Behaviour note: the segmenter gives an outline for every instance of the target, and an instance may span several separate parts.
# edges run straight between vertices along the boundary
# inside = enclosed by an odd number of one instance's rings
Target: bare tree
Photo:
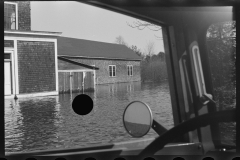
[[[154,53],[155,46],[154,41],[153,43],[152,41],[148,43],[146,47],[146,51],[145,49],[147,55],[152,56]]]
[[[116,36],[115,43],[127,46],[129,45],[127,44],[122,36],[118,36],[117,38]]]
[[[128,24],[130,23],[126,22],[128,26],[133,27],[131,28],[136,28],[140,30],[144,30],[143,29],[147,28],[153,31],[158,31],[162,30],[162,27],[148,22],[137,20],[135,21],[131,23],[133,24]],[[163,38],[154,34],[154,35],[157,39],[162,40]]]
[[[134,24],[130,24],[127,22],[128,25],[133,28],[139,28],[137,29],[142,30],[146,28],[147,28],[154,31],[158,31],[162,29],[161,26],[156,25],[148,22],[137,20],[132,23]]]
[[[138,47],[133,45],[130,47],[129,48],[134,51],[137,55],[142,57],[143,59],[144,56],[139,48],[136,48]]]

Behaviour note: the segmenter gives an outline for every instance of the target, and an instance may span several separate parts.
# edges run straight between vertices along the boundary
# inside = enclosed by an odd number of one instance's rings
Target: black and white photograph
[[[136,2],[127,0],[105,1],[4,1],[4,102],[3,113],[4,119],[3,132],[3,152],[7,159],[24,159],[32,157],[40,157],[44,159],[62,158],[79,159],[93,158],[97,159],[143,159],[148,157],[157,158],[163,155],[169,155],[173,158],[177,157],[194,156],[218,158],[233,158],[239,155],[239,137],[237,132],[236,103],[236,16],[239,11],[230,3],[224,3],[214,6],[209,3],[201,5],[186,4],[182,1],[161,2],[153,0]]]

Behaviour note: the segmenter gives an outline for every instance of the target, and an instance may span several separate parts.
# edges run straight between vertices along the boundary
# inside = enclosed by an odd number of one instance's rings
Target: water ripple
[[[86,92],[86,94],[93,98],[94,106],[92,112],[84,116],[77,115],[72,109],[71,103],[73,98],[78,95],[77,93],[71,94],[62,94],[56,96],[29,98],[15,100],[5,100],[5,148],[6,152],[14,152],[19,151],[24,152],[29,151],[51,149],[62,148],[85,147],[91,145],[126,141],[136,139],[127,134],[123,126],[122,117],[125,108],[132,100],[140,100],[148,104],[152,110],[155,119],[168,128],[173,127],[173,122],[170,98],[168,83],[160,83],[156,84],[152,83],[145,83],[136,82],[132,83],[127,83],[103,85],[98,85],[95,92]],[[158,135],[151,129],[149,133],[144,137],[154,137]],[[80,107],[84,107],[84,104],[79,104]]]

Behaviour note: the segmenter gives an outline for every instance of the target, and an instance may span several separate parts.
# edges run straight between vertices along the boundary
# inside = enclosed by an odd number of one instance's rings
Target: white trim
[[[11,55],[12,61],[11,59],[12,63],[11,61],[12,73],[12,79],[13,93],[11,94],[15,95],[16,93],[16,78],[15,80],[16,77],[16,73],[15,75],[16,71],[16,67],[15,69],[16,65],[16,62],[15,64],[16,60],[15,57],[16,53],[15,55],[13,51],[11,51]]]
[[[141,59],[133,59],[119,58],[114,58],[100,57],[95,57],[81,56],[76,56],[62,55],[57,55],[60,57],[72,57],[83,58],[96,59],[100,59],[115,60],[119,60],[134,61],[141,61]]]
[[[13,51],[14,57],[13,55],[14,61],[11,61],[14,63],[15,77],[15,82],[16,84],[15,89],[15,93],[13,93],[19,95],[19,81],[18,64],[18,54],[17,45],[17,41],[32,41],[49,42],[53,42],[55,47],[55,65],[56,89],[57,94],[58,92],[58,68],[57,51],[57,39],[47,38],[41,38],[23,37],[18,37],[4,36],[4,40],[13,40],[14,42],[14,48],[5,47],[4,50],[4,52]],[[36,94],[39,95],[39,93]],[[32,95],[31,93],[30,95]],[[41,97],[41,94],[40,95]]]
[[[6,1],[3,3],[13,4],[17,4],[17,2],[14,2]]]
[[[27,98],[30,97],[28,98],[33,97],[38,97],[45,96],[58,95],[58,92],[54,91],[52,92],[45,92],[39,93],[25,94],[19,94],[18,93],[17,98]],[[4,96],[4,99],[12,99],[16,96],[14,95],[8,95]]]
[[[4,47],[4,50],[12,51],[16,50],[14,48],[10,47]]]
[[[8,36],[4,36],[4,40],[12,40],[27,41],[39,41],[43,42],[41,41],[51,42],[55,42],[57,38],[41,38],[27,37],[18,37]],[[14,47],[16,47],[15,45]]]
[[[55,71],[56,85],[56,91],[59,91],[59,87],[58,72],[58,57],[57,59],[58,55],[56,54],[58,54],[57,43],[57,39],[55,39],[54,42],[55,50],[54,48],[55,52]]]
[[[108,65],[108,71],[109,77],[116,77],[116,65]],[[115,76],[110,76],[110,72],[109,67],[111,66],[115,66]],[[113,73],[113,72],[112,71],[112,73]]]
[[[16,30],[18,30],[18,2],[16,5]],[[31,25],[31,24],[30,23],[30,25]]]
[[[70,85],[69,90],[70,88],[70,93],[72,93],[72,79],[73,81],[72,76],[73,76],[71,71],[69,74],[70,77],[69,78]],[[71,97],[71,99],[72,99],[72,98]]]
[[[16,18],[16,23],[15,21],[16,25],[16,29],[14,30],[18,30],[18,3],[16,2],[7,2],[9,1],[3,3],[10,4],[14,4],[15,6],[16,16],[15,14]],[[4,30],[4,32],[5,32],[5,31]]]
[[[5,94],[4,99],[14,99],[14,95],[6,95]]]
[[[94,91],[96,87],[96,70],[94,70]],[[91,65],[94,66],[95,68],[95,65]]]
[[[14,61],[15,61],[14,55],[14,51],[4,50],[4,55],[6,53],[10,53],[11,58],[10,62],[11,68],[10,73],[11,71],[11,95],[15,95],[16,93],[16,86],[15,83],[16,85],[15,77],[15,73],[14,75],[15,71]],[[5,64],[5,59],[4,62]]]
[[[93,72],[94,72],[94,70],[88,69],[79,69],[77,70],[58,70],[58,72],[90,72],[88,71]]]
[[[54,91],[50,92],[41,92],[37,93],[25,94],[21,94],[17,95],[17,98],[19,98],[32,97],[43,96],[58,95],[58,91]]]
[[[132,70],[131,69],[129,70],[130,71],[130,75],[127,75],[131,77],[133,76],[133,65],[127,65],[127,72],[128,72],[128,66],[129,68],[132,68]],[[131,71],[132,71],[132,72]],[[132,73],[132,74],[131,73]]]
[[[85,86],[85,80],[86,72],[83,72],[83,76],[82,85],[82,90],[84,94]]]
[[[15,77],[16,79],[15,78],[16,82],[16,94],[19,94],[19,79],[18,64],[18,53],[17,44],[17,40],[14,40],[14,49],[15,49],[14,53],[15,59],[14,64],[15,62]]]
[[[37,32],[24,32],[20,31],[22,32],[16,31],[4,31],[4,33],[9,34],[18,34],[33,35],[38,35],[53,36],[60,36],[62,33],[61,32],[53,33]]]
[[[8,47],[4,47],[4,52],[11,52],[12,61],[11,59],[12,64],[11,67],[12,65],[12,69],[13,77],[12,75],[13,81],[12,83],[14,88],[13,89],[13,94],[12,92],[13,96],[15,94],[19,94],[19,84],[18,69],[18,64],[17,49],[17,45],[16,40],[12,39],[8,37],[5,37],[4,41],[5,40],[13,40],[14,44],[14,47],[12,48]]]

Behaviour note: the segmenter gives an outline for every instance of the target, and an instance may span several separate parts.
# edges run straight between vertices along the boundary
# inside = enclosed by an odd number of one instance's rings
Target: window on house
[[[13,3],[11,3],[5,2],[4,5],[4,29],[11,29],[16,30],[17,28],[16,23],[17,19],[16,12],[17,5]]]
[[[127,68],[128,72],[128,76],[133,76],[133,66],[132,65],[128,65]]]
[[[116,65],[109,65],[109,76],[111,77],[115,77],[116,75]]]

